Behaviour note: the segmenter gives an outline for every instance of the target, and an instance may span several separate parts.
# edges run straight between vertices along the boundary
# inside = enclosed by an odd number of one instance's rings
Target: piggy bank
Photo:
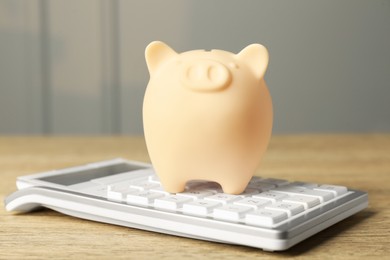
[[[237,54],[221,50],[196,50],[178,53],[164,43],[156,41],[149,44],[145,52],[147,66],[150,74],[150,80],[146,89],[143,104],[143,121],[145,140],[151,161],[164,189],[171,193],[183,192],[189,180],[205,180],[219,183],[225,193],[236,194],[243,192],[256,170],[267,147],[271,135],[273,114],[272,109],[272,101],[264,77],[269,58],[267,49],[259,44],[249,45]]]

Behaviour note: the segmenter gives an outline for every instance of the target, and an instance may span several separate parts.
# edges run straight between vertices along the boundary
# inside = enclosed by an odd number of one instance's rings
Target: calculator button
[[[208,190],[198,189],[194,189],[192,190],[188,190],[180,193],[176,193],[176,195],[181,196],[182,196],[195,199],[200,199],[204,197],[213,195],[214,193]]]
[[[277,186],[269,183],[257,183],[255,184],[250,184],[249,183],[248,188],[258,189],[256,190],[263,191],[267,191],[275,188]]]
[[[314,190],[308,190],[304,192],[300,192],[299,194],[304,195],[316,197],[319,199],[320,199],[321,203],[328,201],[334,198],[334,197],[333,193],[329,192]]]
[[[122,192],[119,191],[107,190],[107,199],[110,200],[115,201],[119,201],[119,202],[123,200],[123,196]]]
[[[289,185],[282,187],[280,187],[276,188],[275,191],[285,193],[295,193],[295,194],[307,191],[309,189],[307,188],[302,186],[298,186]]]
[[[274,203],[284,198],[288,197],[288,195],[281,193],[270,191],[266,191],[268,192],[263,192],[255,195],[252,197],[256,198],[269,200],[273,202]]]
[[[139,190],[135,192],[130,194],[127,194],[126,198],[126,202],[129,204],[135,204],[139,205],[148,206],[152,204],[155,199],[160,197],[164,196],[164,195],[160,193],[156,193],[148,191],[139,191]]]
[[[257,176],[253,176],[249,182],[247,187],[249,188],[253,188],[264,191],[267,190],[271,189],[276,187],[277,186],[269,183],[266,183],[262,182],[263,178]]]
[[[237,196],[244,197],[248,197],[259,193],[259,190],[254,188],[247,187],[242,193]]]
[[[295,196],[288,197],[282,200],[284,202],[288,202],[297,203],[303,205],[305,209],[307,209],[311,208],[320,204],[320,200],[318,198],[309,196],[293,195]]]
[[[210,200],[220,202],[224,204],[226,204],[234,201],[240,199],[240,197],[236,195],[227,194],[223,193],[218,193],[212,196],[206,197],[205,198],[206,200]]]
[[[142,190],[147,190],[152,188],[156,188],[160,186],[161,185],[151,182],[150,182],[147,180],[143,181],[134,182],[129,186],[132,188],[134,188]]]
[[[264,179],[260,180],[261,183],[265,183],[272,184],[278,187],[281,186],[289,184],[290,183],[286,180],[281,179],[267,178],[268,179]]]
[[[215,208],[213,212],[213,217],[217,219],[235,221],[239,221],[242,216],[244,216],[244,213],[246,213],[253,210],[253,208],[252,207],[237,205],[232,204],[228,204],[218,208]]]
[[[249,197],[233,202],[234,204],[239,205],[252,207],[256,209],[258,209],[265,206],[266,205],[271,204],[271,201],[269,200],[256,198],[250,197]]]
[[[125,188],[117,189],[119,188],[112,187],[114,188],[110,187],[107,190],[107,199],[114,201],[120,201],[118,202],[125,201],[128,194],[131,194],[138,191],[137,189]]]
[[[346,194],[348,190],[347,188],[343,186],[331,185],[322,185],[313,189],[315,190],[328,192],[332,192],[335,196],[340,196]]]
[[[165,190],[162,186],[157,186],[159,187],[150,188],[151,193],[152,192],[156,192],[161,193],[165,195],[169,195],[170,193]]]
[[[184,197],[176,195],[170,195],[163,197],[159,198],[154,201],[154,206],[157,208],[169,210],[176,210],[180,208],[181,208],[184,203],[193,200],[190,198]]]
[[[307,188],[313,188],[318,187],[318,184],[314,183],[299,182],[297,181],[295,182],[293,182],[289,185],[294,186],[299,186]]]
[[[289,217],[293,216],[299,213],[304,211],[304,206],[300,204],[296,203],[284,202],[277,202],[277,203],[270,205],[266,206],[265,209],[276,210],[278,210],[283,211],[287,213]]]
[[[130,184],[134,181],[130,180],[122,180],[124,181],[112,183],[107,185],[107,189],[110,190],[122,190],[130,187]]]
[[[275,210],[265,209],[261,209],[256,211],[247,213],[245,218],[245,222],[250,225],[260,226],[265,227],[271,227],[276,224],[282,221],[287,219],[288,216],[286,212]]]
[[[212,210],[214,208],[221,205],[221,203],[215,201],[211,201],[200,199],[201,200],[190,201],[192,202],[187,202],[183,204],[183,212],[186,213],[202,216],[204,217],[208,215]]]
[[[154,174],[155,175],[150,175],[148,178],[149,181],[157,184],[161,184],[161,182],[158,176]]]
[[[280,187],[274,190],[278,191],[276,192],[286,193],[290,195],[302,195],[315,197],[319,199],[321,203],[325,202],[334,198],[335,196],[332,192],[319,190],[313,190],[302,187],[294,186],[283,186],[285,187]]]
[[[257,176],[253,176],[249,182],[248,185],[255,185],[259,183],[261,183],[259,182],[263,179],[261,177]]]

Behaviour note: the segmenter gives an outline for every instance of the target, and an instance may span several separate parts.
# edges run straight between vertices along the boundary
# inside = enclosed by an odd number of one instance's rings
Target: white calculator
[[[334,185],[298,182],[269,178],[253,177],[244,192],[239,195],[225,194],[217,183],[205,181],[189,181],[184,192],[173,194],[165,191],[151,165],[122,159],[115,159],[86,165],[19,177],[16,183],[19,190],[5,198],[6,210],[27,212],[42,207],[46,207],[62,213],[80,218],[151,231],[204,240],[254,247],[269,251],[285,250],[324,229],[368,207],[368,193]]]

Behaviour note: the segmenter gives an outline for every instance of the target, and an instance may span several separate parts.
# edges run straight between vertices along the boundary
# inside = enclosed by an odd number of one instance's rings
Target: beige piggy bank
[[[273,114],[271,98],[264,79],[264,74],[268,64],[268,52],[264,46],[257,44],[249,45],[237,54],[219,50],[194,50],[178,54],[163,42],[152,42],[147,47],[145,52],[147,65],[150,75],[150,80],[145,93],[143,107],[143,120],[145,139],[150,158],[164,189],[172,193],[182,192],[189,180],[207,180],[219,183],[225,193],[236,194],[242,193],[255,172],[266,149],[271,135]]]

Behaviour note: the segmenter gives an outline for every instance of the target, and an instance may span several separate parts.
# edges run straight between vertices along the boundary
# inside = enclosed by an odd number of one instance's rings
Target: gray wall
[[[36,0],[0,0],[0,134],[91,134],[142,133],[141,107],[144,90],[148,80],[148,74],[144,59],[144,48],[151,40],[163,40],[179,52],[194,49],[222,49],[237,52],[250,43],[259,42],[268,47],[270,54],[270,63],[266,78],[273,98],[275,109],[274,133],[353,132],[390,132],[390,0],[323,0],[267,1],[243,0],[239,1],[215,0],[116,1]]]

